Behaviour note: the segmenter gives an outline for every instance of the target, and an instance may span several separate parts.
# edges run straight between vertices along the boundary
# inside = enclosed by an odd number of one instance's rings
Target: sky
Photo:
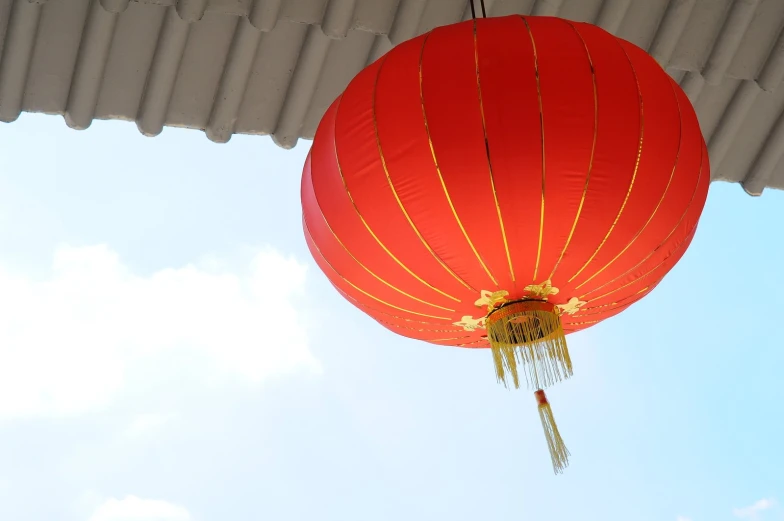
[[[226,145],[213,144],[199,131],[168,129],[154,139],[143,137],[130,122],[96,122],[86,131],[69,130],[59,117],[24,114],[16,123],[0,126],[0,521],[221,521],[271,519],[279,521],[520,520],[553,521],[784,521],[783,378],[784,332],[777,326],[784,285],[783,194],[772,190],[752,199],[737,185],[714,183],[697,236],[682,261],[649,296],[617,317],[568,338],[576,375],[547,392],[572,457],[565,474],[554,476],[533,400],[527,391],[510,392],[497,384],[489,351],[437,347],[395,336],[341,299],[309,256],[302,233],[299,180],[309,141],[286,152],[264,137],[236,136]]]

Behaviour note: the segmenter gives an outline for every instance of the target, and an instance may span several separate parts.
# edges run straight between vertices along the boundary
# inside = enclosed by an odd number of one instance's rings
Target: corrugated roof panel
[[[732,59],[731,64],[727,71],[727,75],[731,77],[751,80],[756,79],[764,65],[781,31],[784,17],[784,1],[778,0],[760,0],[753,17],[739,48]]]
[[[646,50],[650,48],[658,28],[667,8],[668,4],[668,0],[650,0],[647,2],[630,2],[619,28],[616,32],[618,36],[627,40]]]
[[[371,33],[356,31],[352,31],[348,37],[342,40],[332,41],[318,81],[317,87],[303,122],[301,136],[310,140],[314,135],[318,124],[323,114],[342,91],[351,79],[364,68],[376,37]]]
[[[598,17],[603,5],[603,0],[586,0],[583,2],[565,2],[558,11],[558,15],[576,21],[593,23]],[[529,9],[524,12],[532,12]]]
[[[427,0],[418,25],[415,34],[421,34],[429,31],[436,27],[449,24],[456,23],[462,19],[466,6],[466,2],[451,0]]]
[[[784,108],[784,90],[780,89],[774,93],[760,92],[740,126],[730,147],[720,164],[714,167],[714,179],[733,181],[742,180],[745,176],[738,178],[737,172],[750,173],[754,170],[754,165],[758,157],[765,149],[767,140],[772,129]]]
[[[437,26],[471,17],[467,0],[159,0],[0,0],[0,121],[14,121],[22,110],[62,114],[72,128],[86,128],[94,118],[133,119],[143,134],[156,135],[167,125],[203,129],[211,140],[225,143],[233,133],[270,134],[278,145],[292,147],[300,137],[311,138],[323,112],[356,72],[398,43]],[[716,179],[742,182],[749,193],[759,193],[765,186],[784,187],[784,118],[784,89],[779,88],[784,78],[784,3],[780,0],[484,0],[489,15],[524,14],[554,15],[598,24],[649,50],[681,84],[694,102],[708,143]]]
[[[218,86],[235,32],[240,22],[247,22],[239,17],[215,13],[206,13],[200,22],[190,24],[190,30],[167,112],[167,125],[202,129],[206,128]]]
[[[252,134],[272,134],[275,130],[289,87],[308,29],[308,25],[283,20],[278,23],[273,31],[263,34],[255,59],[240,108],[236,125],[236,132]]]
[[[309,1],[295,0],[279,0],[280,7],[279,16],[281,19],[314,25],[320,25],[328,2],[328,0],[313,0]],[[266,0],[266,3],[275,3],[277,0]]]
[[[707,61],[721,30],[732,0],[697,0],[692,9],[686,25],[680,37],[670,60],[667,65],[671,67],[689,71],[701,70]]]
[[[156,48],[161,28],[168,8],[157,6],[144,6],[132,2],[122,16],[118,17],[117,23],[96,109],[95,117],[102,119],[118,119],[135,120],[137,115]]]
[[[326,57],[332,41],[317,26],[309,26],[291,82],[280,113],[275,131],[272,135],[273,140],[281,147],[288,148],[295,146],[301,134],[303,124],[313,97],[316,91]]]
[[[0,0],[0,58],[2,55],[6,38],[6,33],[8,28],[13,0]]]
[[[67,101],[85,22],[90,4],[90,0],[73,0],[68,3],[56,2],[41,12],[36,42],[30,64],[23,105],[23,110],[32,110],[53,114],[61,113]]]
[[[400,0],[377,0],[374,2],[362,2],[357,0],[356,5],[354,9],[355,13],[352,28],[376,34],[388,34],[394,22]]]
[[[700,123],[706,142],[710,143],[715,131],[720,124],[726,108],[730,101],[741,84],[742,80],[729,78],[717,85],[712,85],[706,84],[695,104],[695,109],[700,116]]]
[[[207,7],[206,12],[214,12],[223,14],[227,14],[235,16],[247,16],[253,3],[253,0],[209,0]]]
[[[780,190],[784,189],[784,158],[779,154],[779,158],[769,179],[765,180],[765,187],[770,188],[778,189]],[[751,195],[760,195],[761,191],[757,192],[751,193]]]

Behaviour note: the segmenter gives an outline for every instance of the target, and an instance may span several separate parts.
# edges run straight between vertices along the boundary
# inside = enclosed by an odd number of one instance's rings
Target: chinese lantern
[[[568,455],[543,389],[573,374],[565,337],[617,314],[649,293],[684,254],[694,234],[707,194],[710,176],[706,147],[692,105],[677,84],[643,50],[594,26],[546,17],[511,16],[475,20],[442,27],[400,45],[358,74],[323,116],[304,168],[301,191],[306,240],[317,264],[343,296],[393,333],[435,344],[491,350],[498,380],[516,388],[526,383],[534,393],[556,473],[568,464]]]

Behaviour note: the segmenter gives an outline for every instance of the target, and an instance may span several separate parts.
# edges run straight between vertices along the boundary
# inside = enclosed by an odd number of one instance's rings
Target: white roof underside
[[[70,128],[85,129],[95,118],[133,120],[143,134],[155,136],[166,126],[202,129],[212,141],[227,142],[234,133],[270,135],[279,146],[293,147],[299,138],[311,139],[322,113],[356,73],[396,44],[435,27],[471,17],[465,0],[0,0],[0,121],[12,122],[24,111],[62,114]],[[765,187],[784,188],[784,87],[784,0],[484,0],[489,17],[516,13],[559,16],[573,20],[592,22],[648,50],[679,81],[695,105],[709,146],[714,179],[741,183],[748,193],[758,196]]]

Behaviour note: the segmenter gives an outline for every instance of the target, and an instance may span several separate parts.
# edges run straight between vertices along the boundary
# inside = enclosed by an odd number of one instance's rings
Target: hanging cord
[[[474,2],[474,0],[469,0],[470,5],[471,9],[472,18],[476,20],[476,12]],[[486,12],[484,0],[480,0],[480,5],[482,13],[482,17],[485,18],[487,17]]]

